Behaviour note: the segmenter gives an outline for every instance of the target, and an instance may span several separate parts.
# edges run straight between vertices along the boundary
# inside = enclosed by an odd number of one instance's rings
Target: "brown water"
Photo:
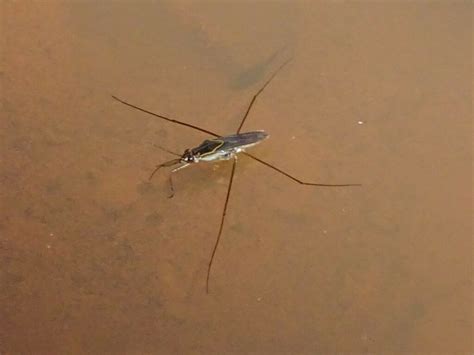
[[[224,5],[181,1],[140,3],[3,1],[2,8],[1,51],[2,110],[1,119],[0,322],[0,354],[36,353],[53,354],[73,353],[252,354],[420,353],[472,354],[472,208],[471,151],[472,8],[471,4],[342,4],[235,2]],[[230,168],[229,163],[201,164],[176,175],[176,197],[168,200],[167,175],[161,171],[151,184],[146,180],[154,165],[172,157],[153,145],[181,151],[207,138],[199,132],[163,122],[113,101],[111,93],[148,109],[223,133],[233,133],[251,97],[278,65],[292,55],[293,60],[266,89],[251,113],[244,129],[266,129],[272,137],[252,152],[305,180],[334,183],[363,183],[359,188],[316,188],[301,186],[244,157],[239,160],[224,231],[211,276],[211,295],[205,293],[206,267],[218,229]]]

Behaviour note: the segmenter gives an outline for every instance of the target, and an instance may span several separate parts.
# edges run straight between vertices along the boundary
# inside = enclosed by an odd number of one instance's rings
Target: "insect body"
[[[204,128],[158,114],[139,107],[113,96],[114,99],[128,106],[161,119],[202,132],[214,137],[214,138],[204,140],[199,146],[190,149],[186,149],[182,155],[170,152],[178,157],[157,166],[155,170],[150,174],[150,180],[159,169],[166,167],[173,167],[177,165],[171,172],[169,178],[171,193],[169,197],[173,197],[174,193],[172,178],[172,173],[191,165],[203,161],[211,162],[218,160],[228,160],[233,159],[232,169],[230,177],[225,201],[221,216],[220,227],[208,265],[206,283],[206,292],[209,292],[209,278],[214,258],[222,233],[236,166],[237,153],[241,153],[246,156],[302,185],[330,187],[358,186],[361,184],[323,184],[303,181],[279,168],[245,151],[246,149],[259,143],[268,137],[267,133],[263,131],[256,131],[241,133],[240,132],[256,99],[275,76],[289,61],[289,60],[278,68],[253,97],[245,113],[235,134],[227,135],[220,135]]]
[[[261,130],[218,137],[211,139],[207,139],[198,146],[190,149],[186,149],[182,155],[178,159],[174,159],[163,163],[157,166],[148,179],[151,179],[157,171],[163,167],[171,167],[179,164],[179,166],[173,169],[169,177],[170,189],[169,199],[174,196],[174,188],[171,174],[201,161],[209,162],[219,160],[228,160],[236,157],[237,154],[243,152],[248,148],[258,144],[269,136],[266,132]],[[170,152],[171,153],[179,156],[178,154]]]
[[[232,158],[237,154],[244,151],[248,148],[253,146],[268,138],[268,134],[264,131],[253,131],[251,132],[241,133],[215,138],[216,139],[205,140],[202,144],[195,148],[186,150],[182,157],[183,162],[192,162],[196,163],[200,161],[228,160]]]

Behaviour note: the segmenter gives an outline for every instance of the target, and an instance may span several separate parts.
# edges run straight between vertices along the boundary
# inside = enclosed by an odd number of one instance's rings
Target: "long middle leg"
[[[206,293],[209,293],[209,282],[210,274],[214,258],[217,248],[219,244],[223,229],[226,213],[231,191],[233,180],[237,159],[238,158],[234,157],[232,169],[229,183],[225,202],[223,210],[221,217],[221,221],[219,231],[217,237],[211,256],[208,266],[206,282]]]

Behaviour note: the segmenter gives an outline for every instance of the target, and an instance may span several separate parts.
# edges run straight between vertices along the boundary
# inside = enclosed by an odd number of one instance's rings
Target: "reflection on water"
[[[470,214],[470,76],[471,7],[467,4],[318,4],[266,3],[221,5],[177,1],[140,3],[5,3],[2,36],[2,164],[1,168],[0,279],[0,353],[258,353],[266,354],[395,353],[472,353]],[[176,197],[167,199],[167,173],[159,173],[151,183],[146,180],[154,165],[171,158],[153,144],[180,151],[200,143],[206,135],[159,121],[118,104],[109,95],[120,96],[142,107],[218,132],[233,133],[255,91],[287,54],[294,59],[259,98],[244,130],[266,129],[272,136],[251,152],[303,179],[329,183],[362,182],[362,188],[332,189],[302,187],[244,157],[239,161],[222,240],[213,267],[211,295],[204,293],[207,262],[217,232],[231,166],[225,162],[214,165],[202,164],[176,174]]]

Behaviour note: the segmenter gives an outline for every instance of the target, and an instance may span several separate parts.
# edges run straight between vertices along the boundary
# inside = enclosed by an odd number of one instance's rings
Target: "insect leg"
[[[172,173],[169,174],[169,179],[170,195],[169,193],[168,198],[173,198],[174,196],[174,188],[172,178]]]
[[[177,164],[182,160],[178,159],[174,159],[169,161],[168,161],[158,165],[157,166],[150,175],[149,178],[150,181],[154,175],[157,171],[163,167],[169,167]]]
[[[300,184],[305,185],[317,186],[326,187],[338,187],[357,186],[361,186],[361,184],[326,184],[307,182],[300,180],[293,176],[278,168],[273,165],[262,160],[246,152],[241,152],[244,154],[249,157],[266,166],[274,170],[287,177]]]
[[[216,251],[222,234],[224,222],[231,191],[237,160],[236,156],[233,161],[233,164],[229,182],[226,198],[223,210],[221,217],[221,221],[219,231],[217,237],[211,256],[208,266],[206,282],[206,293],[209,293],[209,281],[211,269]]]
[[[261,89],[254,95],[240,124],[238,128],[236,133],[240,133],[240,132],[253,105],[256,99],[259,95],[266,87],[272,80],[280,70],[290,62],[292,58],[290,58],[279,67],[265,83]]]
[[[169,178],[170,190],[170,195],[167,197],[169,198],[173,198],[174,196],[174,187],[172,178],[172,174],[190,165],[189,163],[186,163],[174,169],[170,172]]]

